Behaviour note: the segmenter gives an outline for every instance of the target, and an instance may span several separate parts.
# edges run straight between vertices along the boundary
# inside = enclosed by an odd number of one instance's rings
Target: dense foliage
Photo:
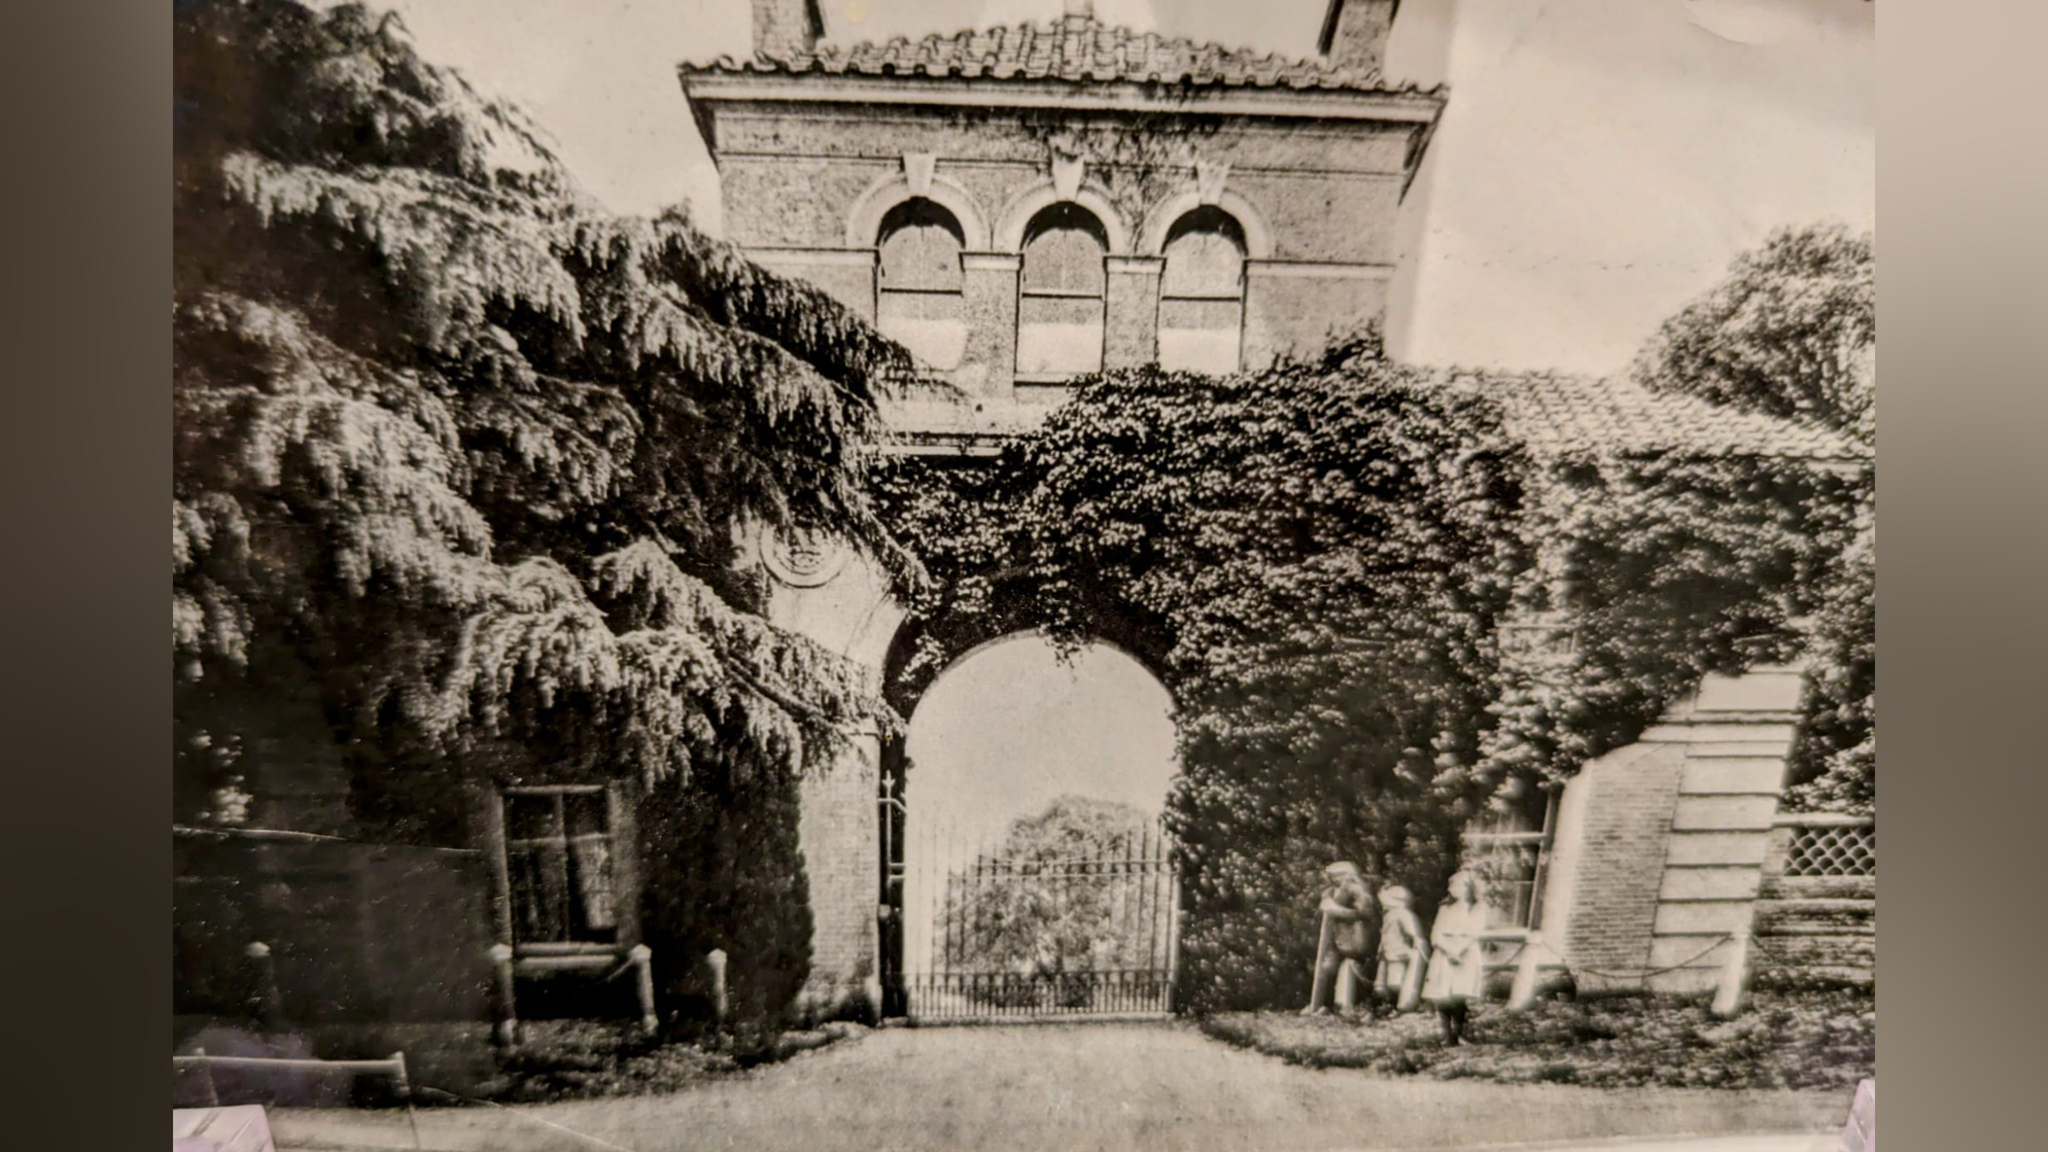
[[[1087,383],[1038,436],[985,473],[952,473],[910,462],[891,475],[899,527],[928,552],[934,590],[913,601],[916,644],[906,645],[891,688],[909,694],[965,643],[1020,627],[1043,626],[1058,640],[1104,637],[1124,644],[1161,674],[1177,702],[1183,772],[1169,804],[1187,889],[1181,965],[1194,1006],[1267,1001],[1303,993],[1315,934],[1313,894],[1324,864],[1341,857],[1408,878],[1432,900],[1453,864],[1457,828],[1492,787],[1478,766],[1481,732],[1496,676],[1494,633],[1527,558],[1519,530],[1523,459],[1483,400],[1427,386],[1390,361],[1366,356],[1349,366],[1295,365],[1226,379],[1128,370]]]
[[[1573,454],[1547,460],[1526,531],[1542,544],[1543,564],[1524,580],[1520,602],[1532,612],[1557,611],[1569,625],[1571,652],[1562,659],[1522,658],[1509,661],[1500,698],[1492,705],[1500,720],[1486,740],[1488,762],[1501,768],[1561,781],[1592,757],[1627,743],[1706,673],[1733,673],[1751,665],[1799,659],[1807,642],[1800,623],[1838,586],[1839,558],[1849,543],[1871,480],[1866,468],[1835,469],[1796,459],[1748,456],[1700,457]]]
[[[728,732],[732,750],[715,763],[703,765],[687,782],[672,778],[653,785],[640,821],[644,844],[643,935],[656,956],[697,958],[719,948],[727,953],[728,1016],[743,1042],[765,1044],[787,1022],[810,971],[813,923],[806,872],[797,837],[801,803],[795,779],[774,758],[740,732]],[[669,964],[661,969],[659,993],[686,1030],[714,1017],[709,966]]]
[[[672,212],[654,220],[613,217],[586,200],[517,111],[479,98],[457,75],[419,59],[396,20],[350,4],[319,12],[290,0],[197,0],[175,10],[173,661],[179,815],[189,821],[225,783],[248,782],[247,819],[261,824],[288,778],[321,769],[353,783],[358,805],[419,817],[401,832],[437,840],[457,833],[454,781],[574,776],[685,784],[694,772],[759,775],[764,819],[787,821],[789,778],[826,759],[849,726],[893,721],[860,670],[763,620],[761,582],[735,562],[742,528],[813,526],[849,540],[906,580],[916,573],[872,513],[861,473],[882,381],[908,366],[905,354],[817,290],[764,273]],[[795,917],[802,904],[800,873],[778,879],[752,914]]]
[[[1738,259],[1724,281],[1664,324],[1636,361],[1636,376],[1650,388],[1684,391],[1733,406],[1816,422],[1874,450],[1876,435],[1875,236],[1838,225],[1818,225],[1776,232],[1762,247]],[[1833,577],[1816,620],[1814,675],[1790,799],[1799,806],[1862,812],[1874,811],[1876,764],[1875,721],[1875,492],[1866,497],[1856,552]]]
[[[1459,860],[1465,823],[1490,806],[1541,803],[1533,783],[1565,779],[1589,758],[1628,742],[1703,674],[1791,656],[1851,534],[1868,473],[1770,457],[1536,451],[1522,441],[1507,403],[1352,344],[1322,359],[1224,379],[1127,370],[1086,382],[1038,435],[984,470],[903,461],[882,476],[894,523],[938,577],[910,606],[912,625],[891,666],[889,690],[904,705],[953,657],[983,638],[1037,626],[1065,644],[1095,636],[1122,644],[1159,674],[1175,698],[1182,772],[1168,807],[1186,880],[1182,1003],[1200,1009],[1285,1002],[1305,995],[1321,866],[1340,857],[1407,886],[1430,909]],[[1504,648],[1506,624],[1555,614],[1574,631],[1570,651],[1552,657]]]
[[[1725,280],[1666,322],[1638,356],[1634,375],[1649,388],[1689,393],[1741,408],[1815,423],[1875,443],[1874,350],[1876,340],[1875,237],[1835,224],[1777,231],[1760,248],[1737,259]]]
[[[1166,892],[1112,879],[1120,862],[1136,858],[1150,822],[1141,810],[1127,804],[1072,795],[1060,797],[1041,812],[1014,821],[989,860],[948,874],[944,901],[957,955],[968,970],[1059,977],[1068,973],[1146,968],[1162,956],[1159,915],[1164,909]],[[1080,877],[1068,874],[1073,869],[1093,869]]]
[[[1827,591],[1815,619],[1814,674],[1808,710],[1794,755],[1789,801],[1798,808],[1874,815],[1876,795],[1876,556],[1874,527],[1867,523],[1864,530],[1842,560],[1837,578]]]

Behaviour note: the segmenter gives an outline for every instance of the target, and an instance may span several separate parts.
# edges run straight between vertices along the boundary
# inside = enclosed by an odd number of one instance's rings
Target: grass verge
[[[501,1103],[535,1103],[662,1094],[739,1072],[747,1067],[780,1061],[802,1052],[857,1038],[868,1030],[851,1022],[830,1022],[814,1029],[784,1032],[768,1037],[683,1042],[644,1038],[632,1026],[606,1021],[557,1020],[526,1022],[522,1048],[504,1062],[500,1072],[477,1095]]]
[[[1556,1082],[1601,1087],[1669,1087],[1847,1089],[1875,1073],[1876,1026],[1874,993],[1866,989],[1755,992],[1748,1010],[1730,1021],[1714,1018],[1704,998],[1620,994],[1541,1003],[1526,1013],[1508,1013],[1501,1004],[1474,1005],[1465,1045],[1446,1046],[1430,1010],[1360,1024],[1274,1012],[1219,1013],[1200,1020],[1202,1031],[1218,1040],[1310,1067],[1354,1067],[1385,1074],[1517,1083]]]

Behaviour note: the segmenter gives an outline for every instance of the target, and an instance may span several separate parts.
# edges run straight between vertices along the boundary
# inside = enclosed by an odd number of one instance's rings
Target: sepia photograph
[[[173,1152],[1231,1149],[1876,1152],[1876,2],[1845,0],[177,0],[172,13]]]

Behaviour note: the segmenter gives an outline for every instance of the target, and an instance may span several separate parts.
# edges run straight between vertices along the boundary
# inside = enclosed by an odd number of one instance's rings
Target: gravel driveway
[[[421,1146],[445,1152],[580,1152],[608,1148],[642,1152],[729,1148],[824,1152],[1084,1150],[1288,1149],[1292,1152],[1470,1147],[1511,1142],[1838,1131],[1850,1102],[1833,1094],[1650,1089],[1634,1090],[1380,1078],[1354,1069],[1306,1069],[1209,1040],[1184,1023],[889,1028],[732,1079],[667,1096],[550,1105],[517,1111],[480,1106],[420,1110]],[[272,1116],[279,1149],[413,1147],[403,1113],[281,1110]],[[1718,1142],[1722,1149],[1805,1152],[1816,1140]]]

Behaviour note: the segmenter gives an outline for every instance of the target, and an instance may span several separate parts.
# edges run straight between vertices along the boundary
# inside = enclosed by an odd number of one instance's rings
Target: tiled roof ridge
[[[1424,87],[1411,81],[1392,87],[1379,71],[1341,69],[1323,60],[1253,50],[1089,20],[1034,21],[842,44],[823,43],[812,49],[773,54],[761,50],[744,59],[725,53],[704,64],[685,62],[683,69],[744,73],[810,73],[1044,80],[1072,82],[1136,82],[1365,91],[1389,94],[1443,96],[1449,89],[1444,83]]]

